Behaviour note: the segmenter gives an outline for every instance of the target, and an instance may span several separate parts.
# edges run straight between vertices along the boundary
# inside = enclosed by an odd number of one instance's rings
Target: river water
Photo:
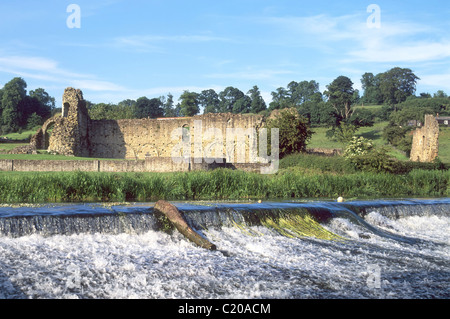
[[[257,203],[174,203],[193,227],[217,246],[218,250],[210,251],[196,246],[176,231],[168,231],[155,217],[152,203],[123,204],[113,205],[92,204],[26,205],[0,207],[0,299],[39,298],[110,298],[264,299],[323,299],[346,298],[428,299],[433,298],[446,299],[450,297],[450,198],[428,200],[423,199],[360,201],[341,203],[326,201],[300,201]],[[278,221],[289,218],[293,227],[271,227],[267,220]],[[293,221],[289,217],[306,215],[313,217],[313,222],[300,219]],[[309,232],[306,236],[295,234],[296,229]]]

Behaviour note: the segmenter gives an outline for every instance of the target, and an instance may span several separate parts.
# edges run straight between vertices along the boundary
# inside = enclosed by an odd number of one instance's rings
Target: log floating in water
[[[178,231],[191,241],[203,248],[211,250],[216,250],[216,246],[203,237],[190,227],[187,223],[182,214],[175,206],[168,202],[163,200],[160,200],[155,204],[154,209],[164,214],[176,228]]]

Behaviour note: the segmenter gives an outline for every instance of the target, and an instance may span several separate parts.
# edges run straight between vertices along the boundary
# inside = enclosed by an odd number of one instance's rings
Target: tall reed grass
[[[334,198],[341,196],[348,198],[401,197],[411,196],[430,197],[450,197],[450,171],[430,171],[416,170],[404,175],[372,173],[356,173],[344,175],[329,174],[305,175],[300,172],[284,170],[274,175],[266,175],[226,169],[218,169],[213,171],[204,171],[184,173],[94,173],[80,172],[38,173],[0,172],[0,203],[44,203],[67,202],[98,202],[155,201],[160,199],[173,200],[230,200],[263,199],[316,198]]]

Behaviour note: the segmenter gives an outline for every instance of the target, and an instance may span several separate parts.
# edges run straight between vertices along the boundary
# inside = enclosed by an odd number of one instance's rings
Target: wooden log
[[[182,214],[175,206],[168,202],[163,200],[160,200],[155,204],[154,209],[164,214],[176,228],[176,229],[188,239],[203,248],[211,250],[216,250],[216,246],[203,237],[190,227],[187,223]]]

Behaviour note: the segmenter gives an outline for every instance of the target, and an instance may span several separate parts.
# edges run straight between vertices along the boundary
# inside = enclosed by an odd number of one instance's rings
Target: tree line
[[[184,91],[176,103],[172,94],[155,98],[141,97],[136,100],[126,99],[116,104],[110,103],[92,103],[87,100],[87,108],[92,119],[124,119],[170,117],[188,117],[199,114],[203,109],[203,113],[250,113],[267,115],[275,109],[295,108],[307,121],[312,126],[322,126],[331,128],[328,133],[330,137],[349,139],[358,127],[373,125],[376,120],[389,121],[390,132],[385,133],[387,141],[395,144],[398,137],[399,127],[405,125],[405,119],[415,119],[431,112],[444,114],[449,114],[449,97],[442,90],[433,94],[422,93],[418,96],[415,95],[417,82],[420,78],[407,68],[394,67],[388,71],[374,75],[373,73],[363,73],[361,80],[363,95],[356,89],[351,79],[343,75],[339,76],[326,86],[326,90],[320,92],[319,83],[314,80],[288,83],[286,87],[280,87],[271,93],[273,99],[267,106],[257,85],[255,85],[245,93],[238,88],[230,86],[219,92],[210,89],[199,92]],[[41,88],[26,93],[27,83],[21,78],[14,78],[0,89],[0,131],[4,134],[26,128],[32,128],[40,124],[61,109],[55,107],[55,99]],[[384,106],[374,112],[362,106],[370,104]]]
[[[42,124],[44,120],[50,117],[55,107],[55,99],[48,94],[43,88],[39,88],[32,90],[27,95],[27,84],[22,78],[16,77],[4,85],[0,92],[0,134],[6,134],[19,131],[23,129],[31,129]]]
[[[89,113],[92,119],[148,118],[169,117],[190,117],[199,114],[202,108],[204,113],[259,113],[267,109],[266,103],[262,97],[258,87],[256,85],[250,90],[246,94],[237,88],[231,86],[218,93],[213,89],[204,90],[199,93],[186,90],[180,96],[177,104],[175,104],[173,95],[169,93],[167,97],[163,96],[156,98],[141,97],[136,100],[127,99],[116,104],[111,104],[101,103],[95,104],[88,102],[88,107]]]
[[[443,91],[439,91],[432,96],[428,93],[423,93],[415,97],[416,85],[419,78],[410,69],[397,67],[379,74],[365,73],[361,79],[363,94],[354,88],[354,83],[347,76],[340,76],[327,85],[324,92],[320,92],[319,83],[314,80],[309,81],[291,82],[285,87],[281,87],[272,92],[272,101],[267,105],[263,98],[257,84],[245,93],[238,88],[230,86],[219,92],[210,89],[199,92],[183,91],[176,105],[171,94],[157,98],[140,97],[136,100],[125,100],[116,104],[107,104],[103,103],[95,104],[89,103],[89,111],[93,118],[99,119],[138,118],[177,117],[198,115],[203,109],[203,113],[244,113],[267,114],[276,109],[296,108],[300,114],[306,117],[313,126],[339,126],[340,122],[349,123],[358,126],[366,126],[373,122],[374,116],[386,121],[392,112],[398,110],[400,104],[415,98],[429,99],[447,97]],[[377,115],[356,105],[384,105],[384,109]]]

